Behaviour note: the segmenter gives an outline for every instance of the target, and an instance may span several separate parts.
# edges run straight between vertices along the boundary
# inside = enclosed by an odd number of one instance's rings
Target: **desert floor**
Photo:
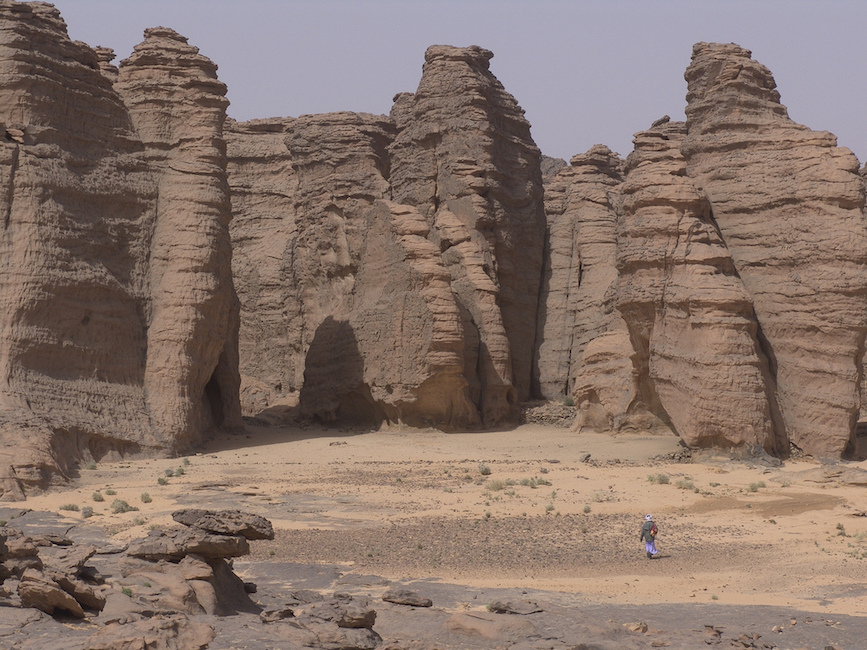
[[[94,509],[90,522],[101,524],[120,541],[144,535],[150,527],[172,525],[170,513],[180,507],[237,508],[268,516],[278,533],[274,541],[253,542],[252,562],[331,563],[359,575],[371,574],[397,580],[426,579],[486,588],[508,587],[578,594],[587,602],[621,604],[699,603],[782,606],[816,614],[817,619],[832,623],[835,615],[867,616],[867,463],[824,464],[808,459],[776,463],[765,460],[738,460],[709,451],[684,462],[675,460],[680,448],[675,437],[580,435],[563,428],[525,424],[510,431],[450,434],[434,431],[383,430],[363,433],[322,428],[262,427],[212,441],[204,452],[184,458],[103,463],[82,471],[69,488],[29,497],[26,506],[79,518],[85,505]],[[638,537],[645,513],[652,513],[659,526],[658,558],[648,561]],[[113,514],[116,499],[139,510]]]

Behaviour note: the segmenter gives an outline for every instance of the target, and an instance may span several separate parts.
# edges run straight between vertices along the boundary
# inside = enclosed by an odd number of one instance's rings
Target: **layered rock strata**
[[[632,356],[638,397],[647,410],[669,425],[688,446],[746,446],[772,452],[788,451],[777,435],[780,426],[768,364],[758,342],[758,325],[750,298],[737,273],[715,223],[708,198],[685,173],[686,164],[679,150],[687,133],[685,123],[665,122],[635,136],[635,150],[626,161],[627,176],[622,188],[622,215],[618,223],[617,265],[619,274],[617,306],[627,324],[634,352]]]
[[[539,288],[545,225],[539,151],[533,142],[522,110],[488,69],[492,52],[478,47],[462,48],[435,45],[427,49],[421,81],[416,93],[398,95],[392,113],[399,131],[390,151],[393,200],[417,207],[431,226],[431,240],[438,245],[463,312],[464,328],[478,333],[478,365],[465,364],[473,402],[480,404],[483,422],[494,423],[508,417],[516,400],[530,397]]]
[[[589,342],[601,334],[621,326],[619,313],[614,309],[614,288],[617,278],[616,258],[617,244],[616,204],[623,179],[623,161],[605,146],[597,145],[584,154],[573,157],[569,166],[560,171],[545,184],[545,202],[547,227],[543,274],[537,325],[539,329],[536,365],[539,393],[547,399],[562,399],[573,394],[576,377],[583,365],[584,352]]]
[[[752,299],[760,326],[759,339],[769,361],[787,438],[796,446],[815,455],[840,456],[852,443],[859,404],[859,386],[867,318],[867,230],[864,219],[864,187],[858,175],[859,162],[848,149],[836,147],[836,138],[828,132],[811,130],[790,120],[768,69],[751,58],[749,51],[734,45],[699,43],[694,47],[692,61],[685,75],[688,83],[687,135],[682,148],[689,176],[708,195],[715,220],[738,273]]]
[[[298,395],[301,414],[325,420],[394,421],[451,428],[495,424],[514,415],[513,406],[519,396],[529,396],[543,229],[539,155],[519,107],[488,70],[489,52],[476,48],[437,47],[429,49],[418,93],[399,95],[391,117],[344,113],[230,124],[227,134],[234,212],[235,273],[242,306],[241,343],[245,410],[253,414]]]
[[[0,147],[0,212],[3,216],[0,339],[0,412],[5,472],[11,483],[43,485],[52,476],[65,474],[72,463],[114,452],[166,453],[197,443],[211,423],[236,423],[238,415],[232,320],[234,312],[228,235],[229,205],[219,137],[225,106],[224,90],[207,59],[156,54],[162,48],[184,40],[163,30],[152,32],[121,74],[129,91],[136,85],[138,112],[130,110],[101,68],[100,56],[86,45],[70,41],[58,11],[48,4],[7,2],[0,4],[0,70],[0,122],[6,137]],[[152,114],[152,134],[138,117]]]

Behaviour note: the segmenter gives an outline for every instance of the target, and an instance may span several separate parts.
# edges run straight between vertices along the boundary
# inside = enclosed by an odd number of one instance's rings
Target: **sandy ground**
[[[679,449],[675,437],[579,435],[562,428],[527,425],[509,431],[451,434],[434,431],[385,430],[365,433],[300,427],[251,428],[246,435],[225,436],[211,442],[203,453],[185,458],[102,463],[82,471],[69,488],[28,497],[27,508],[58,511],[78,520],[85,505],[94,509],[92,519],[122,541],[146,534],[148,528],[173,525],[170,513],[180,507],[241,508],[270,518],[278,532],[275,541],[254,542],[251,560],[341,564],[349,572],[378,575],[397,580],[432,578],[467,585],[551,590],[582,595],[589,602],[628,604],[716,602],[720,604],[791,606],[832,622],[834,614],[867,615],[867,481],[858,479],[867,462],[824,465],[809,459],[781,463],[732,459],[720,453],[705,453],[684,463],[672,459]],[[638,537],[645,513],[652,513],[660,528],[658,559],[648,560]],[[116,499],[139,510],[113,514]]]

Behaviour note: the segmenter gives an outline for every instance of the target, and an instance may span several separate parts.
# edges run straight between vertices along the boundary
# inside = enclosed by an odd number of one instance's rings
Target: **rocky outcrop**
[[[858,161],[848,149],[838,148],[833,134],[811,130],[789,119],[769,70],[749,57],[751,52],[735,45],[699,43],[694,47],[692,62],[685,75],[688,83],[687,135],[682,148],[689,176],[708,195],[715,220],[738,273],[753,302],[760,327],[759,337],[769,361],[787,438],[800,449],[820,456],[841,456],[852,442],[859,405],[858,391],[867,318],[867,233],[864,220],[864,188],[858,176]]]
[[[153,30],[120,72],[117,91],[106,67],[108,54],[69,40],[57,9],[45,3],[0,3],[0,69],[0,122],[7,137],[0,146],[0,213],[3,217],[0,340],[2,363],[0,394],[4,474],[25,485],[44,485],[50,478],[67,474],[74,463],[112,453],[165,453],[195,445],[211,425],[238,423],[236,359],[233,322],[237,320],[229,266],[228,220],[231,216],[219,135],[225,108],[224,87],[216,80],[215,67],[170,30]]]
[[[619,273],[617,308],[627,323],[634,354],[632,358],[638,398],[643,408],[670,426],[688,446],[747,446],[773,453],[787,451],[782,440],[778,440],[779,421],[768,364],[758,343],[758,325],[750,298],[737,273],[715,223],[708,198],[685,173],[685,162],[679,150],[687,133],[685,123],[662,121],[660,125],[635,135],[635,149],[626,162],[627,177],[622,187],[622,215],[618,224],[617,266]]]
[[[544,269],[538,314],[538,346],[536,364],[539,394],[549,399],[562,399],[573,394],[577,374],[581,371],[585,349],[590,340],[623,324],[615,309],[613,289],[617,279],[616,259],[617,245],[616,204],[623,171],[623,161],[605,146],[597,145],[584,154],[573,157],[570,164],[545,184],[547,227]]]
[[[151,417],[160,429],[171,433],[171,445],[181,449],[202,441],[201,432],[212,426],[236,425],[240,417],[238,401],[238,305],[231,274],[231,244],[229,234],[231,209],[222,131],[226,108],[225,85],[216,78],[216,66],[172,29],[156,28],[145,30],[145,39],[121,65],[116,87],[127,104],[132,123],[145,148],[144,158],[157,175],[157,199],[149,244],[148,288],[149,292],[148,340],[143,387],[149,398],[159,406],[151,409]]]
[[[478,47],[462,48],[432,46],[426,51],[422,77],[416,93],[397,96],[392,114],[400,130],[391,148],[391,180],[394,200],[418,208],[432,228],[432,240],[439,246],[462,310],[467,342],[478,336],[478,364],[464,364],[473,401],[481,405],[483,423],[492,424],[508,416],[516,399],[526,400],[530,395],[537,308],[545,224],[542,197],[540,154],[533,142],[523,112],[488,69],[492,52]]]
[[[539,157],[520,109],[488,70],[489,52],[476,48],[430,48],[418,93],[398,96],[391,118],[355,113],[338,113],[228,125],[230,180],[234,201],[235,272],[241,304],[241,340],[244,409],[251,415],[297,396],[301,414],[329,421],[338,419],[377,424],[384,421],[450,428],[495,424],[515,415],[514,401],[529,396],[535,321],[543,229]],[[432,158],[431,141],[440,141]]]

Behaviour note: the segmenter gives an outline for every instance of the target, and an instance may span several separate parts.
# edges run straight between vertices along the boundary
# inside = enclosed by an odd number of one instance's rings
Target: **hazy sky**
[[[219,65],[219,77],[229,86],[229,115],[239,120],[344,110],[388,114],[394,94],[417,89],[425,48],[431,44],[480,45],[495,52],[490,68],[526,111],[534,139],[545,154],[567,159],[601,142],[624,156],[632,150],[631,136],[665,114],[682,120],[686,89],[683,74],[696,41],[735,42],[753,51],[753,56],[771,69],[791,118],[814,129],[831,131],[863,161],[867,160],[867,0],[193,0],[53,0],[65,18],[71,38],[114,48],[119,62],[141,41],[144,28],[158,25],[174,28]]]

